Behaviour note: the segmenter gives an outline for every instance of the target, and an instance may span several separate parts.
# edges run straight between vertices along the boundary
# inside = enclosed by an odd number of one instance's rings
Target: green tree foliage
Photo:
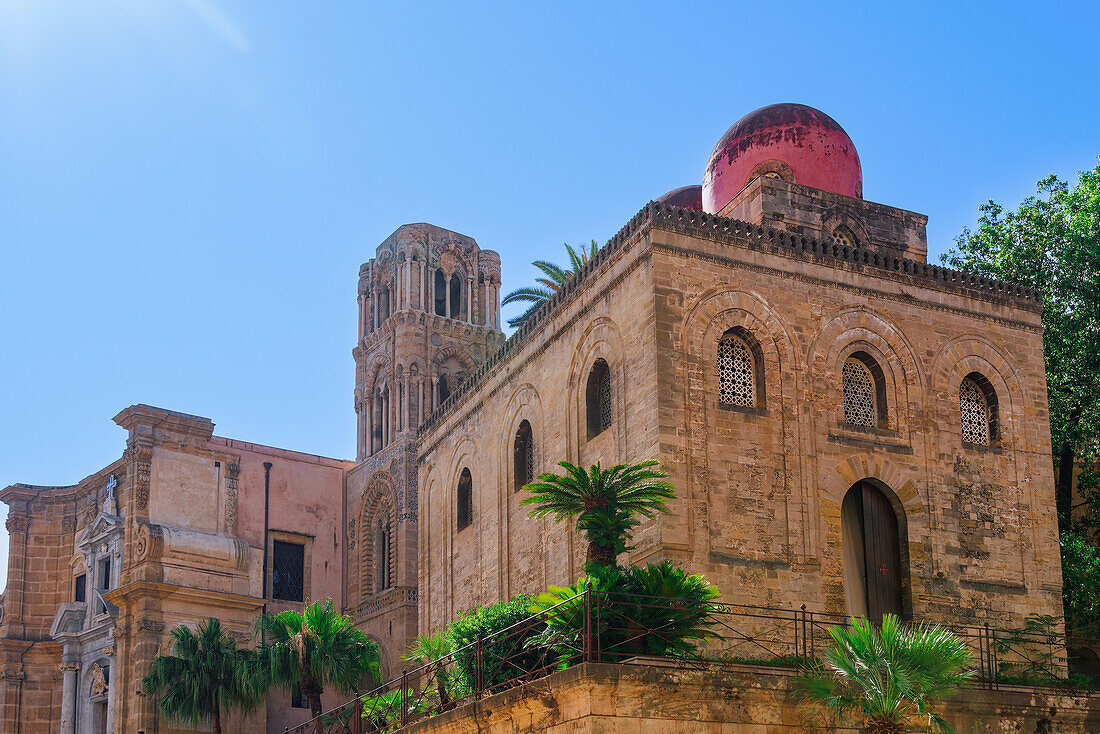
[[[588,246],[575,248],[568,244],[564,244],[571,264],[568,268],[543,260],[534,261],[533,265],[543,273],[543,277],[535,279],[538,285],[529,287],[520,288],[506,295],[501,304],[505,305],[515,302],[526,302],[531,303],[528,309],[518,316],[509,320],[509,327],[520,327],[536,309],[551,298],[565,283],[572,275],[582,269],[598,253],[598,245],[593,239]]]
[[[452,640],[446,633],[419,634],[409,646],[403,658],[407,661],[429,665],[428,676],[433,680],[439,707],[446,710],[450,703],[448,671],[443,660],[452,652]]]
[[[586,563],[607,567],[614,566],[617,555],[631,549],[627,544],[633,528],[639,524],[638,516],[653,517],[656,513],[666,511],[666,500],[675,496],[675,491],[665,472],[654,468],[658,462],[653,460],[634,464],[621,464],[603,470],[598,462],[587,470],[565,461],[558,462],[567,472],[563,475],[544,473],[523,488],[532,494],[523,500],[522,504],[535,506],[529,515],[536,518],[551,515],[557,520],[576,519],[576,526],[588,542]]]
[[[642,567],[594,567],[574,585],[563,587],[550,586],[549,591],[535,597],[531,611],[541,614],[547,622],[547,628],[536,640],[537,644],[555,648],[560,660],[567,661],[584,651],[584,634],[589,626],[594,635],[593,647],[602,661],[616,661],[639,655],[688,656],[696,652],[700,643],[719,636],[711,630],[717,623],[711,612],[711,604],[719,597],[719,590],[700,575],[691,575],[667,561]],[[592,594],[592,600],[585,600],[586,591]]]
[[[167,717],[196,727],[209,718],[215,734],[220,734],[222,713],[232,708],[253,709],[262,699],[262,687],[252,685],[247,651],[237,649],[235,642],[227,635],[218,619],[209,618],[200,622],[196,633],[183,625],[172,630],[173,655],[155,657],[141,683],[142,694],[149,697],[157,696],[158,709]]]
[[[1100,395],[1100,165],[1082,173],[1072,188],[1052,175],[1038,183],[1038,195],[1026,198],[1014,212],[992,201],[982,205],[977,231],[966,230],[956,239],[956,247],[941,258],[951,267],[1037,288],[1043,296],[1044,353],[1046,361],[1052,442],[1058,474],[1058,508],[1062,529],[1071,527],[1071,485],[1074,464],[1082,468],[1078,487],[1084,499],[1084,523],[1092,534],[1100,529]]]
[[[329,685],[342,693],[351,694],[359,689],[365,676],[381,677],[379,647],[351,623],[351,618],[338,613],[332,600],[326,599],[309,605],[301,612],[291,610],[261,616],[258,623],[267,640],[258,653],[267,684],[290,691],[297,687],[308,700],[313,717],[319,717],[322,712],[321,696]]]
[[[939,700],[948,696],[972,677],[970,651],[965,643],[945,628],[925,625],[909,626],[900,624],[896,616],[887,614],[880,628],[865,619],[853,620],[851,627],[834,627],[829,630],[833,644],[825,654],[824,665],[807,671],[803,681],[805,699],[820,704],[842,716],[859,713],[865,719],[867,734],[900,734],[911,730],[914,722],[921,721],[933,732],[953,732],[948,723],[930,708]]]
[[[1071,633],[1092,640],[1100,640],[1100,549],[1088,543],[1080,536],[1072,532],[1063,532],[1061,539],[1063,574],[1063,598],[1066,618]]]
[[[531,618],[531,596],[524,594],[510,600],[471,610],[450,624],[448,632],[454,651],[454,666],[460,679],[453,682],[461,692],[475,689],[479,680],[481,690],[495,692],[512,686],[528,677],[544,672],[547,664],[547,650],[528,645],[529,641],[544,629],[545,623]]]

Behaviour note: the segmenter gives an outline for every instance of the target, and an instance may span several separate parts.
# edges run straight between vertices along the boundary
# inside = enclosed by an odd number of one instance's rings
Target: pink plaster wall
[[[309,536],[309,570],[305,595],[308,601],[333,598],[339,610],[343,610],[343,575],[344,539],[343,497],[345,473],[354,463],[216,437],[210,440],[217,448],[239,455],[241,468],[238,487],[238,517],[236,534],[256,549],[264,548],[264,462],[271,462],[269,506],[269,527],[271,531],[281,531]],[[283,732],[284,728],[309,720],[309,710],[290,708],[290,693],[273,691],[268,700],[267,732]],[[268,611],[301,608],[300,604],[273,601],[268,603]],[[340,703],[344,697],[330,691],[324,698],[326,706]],[[261,568],[255,570],[254,593],[260,595]]]

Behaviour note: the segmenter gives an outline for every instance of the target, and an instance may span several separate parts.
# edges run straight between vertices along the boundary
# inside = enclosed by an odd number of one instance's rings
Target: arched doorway
[[[841,514],[846,596],[850,614],[878,621],[887,613],[903,616],[903,587],[908,575],[903,565],[902,542],[899,532],[899,521],[890,499],[875,485],[865,480],[852,485],[844,497]]]

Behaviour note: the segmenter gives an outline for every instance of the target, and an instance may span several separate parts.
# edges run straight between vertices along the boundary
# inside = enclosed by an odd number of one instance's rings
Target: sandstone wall
[[[790,671],[749,667],[723,672],[699,672],[642,667],[585,664],[467,705],[408,727],[409,734],[463,734],[467,732],[482,734],[638,734],[798,734],[821,731],[856,734],[862,730],[857,722],[836,722],[799,703],[797,683]],[[992,690],[974,688],[962,691],[940,709],[959,734],[1018,732],[1025,734],[1090,734],[1100,730],[1100,695],[1019,688]]]
[[[648,259],[634,256],[611,261],[587,286],[582,296],[541,327],[535,337],[511,356],[506,369],[495,372],[450,412],[445,409],[430,430],[421,432],[419,530],[420,630],[437,630],[453,619],[457,611],[574,580],[583,566],[585,547],[567,525],[529,518],[514,478],[513,452],[516,433],[523,419],[531,423],[534,440],[534,472],[553,471],[559,459],[581,464],[639,461],[657,457],[657,386],[651,270]],[[610,367],[613,411],[610,428],[590,439],[585,422],[585,390],[591,367],[602,357]],[[470,468],[473,481],[473,524],[460,530],[456,519],[456,487],[463,468]],[[641,551],[657,542],[652,523],[634,538]]]

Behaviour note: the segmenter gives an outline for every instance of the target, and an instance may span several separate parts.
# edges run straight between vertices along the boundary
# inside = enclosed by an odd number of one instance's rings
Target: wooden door
[[[861,482],[858,491],[861,500],[862,529],[865,565],[865,589],[869,619],[880,620],[887,613],[902,616],[901,591],[903,579],[897,517],[892,506],[886,496],[871,483]]]

